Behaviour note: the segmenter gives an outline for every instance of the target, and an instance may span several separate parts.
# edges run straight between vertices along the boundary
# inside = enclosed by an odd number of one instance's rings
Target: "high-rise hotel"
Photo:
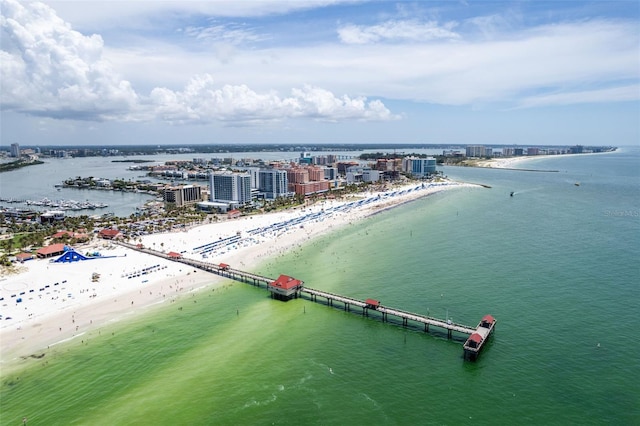
[[[209,175],[210,201],[215,202],[223,202],[233,204],[242,205],[251,202],[251,176],[245,173],[241,174],[226,172],[216,172]]]

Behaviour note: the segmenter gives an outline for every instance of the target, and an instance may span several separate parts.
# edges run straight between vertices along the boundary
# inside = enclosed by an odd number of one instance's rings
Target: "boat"
[[[514,192],[512,192],[514,191],[510,192],[510,196],[513,197],[514,196]]]

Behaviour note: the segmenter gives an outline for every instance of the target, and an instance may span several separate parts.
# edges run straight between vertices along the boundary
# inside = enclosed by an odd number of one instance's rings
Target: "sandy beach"
[[[523,169],[522,164],[536,159],[563,158],[570,156],[599,155],[606,154],[609,152],[600,152],[600,153],[565,154],[551,155],[543,155],[523,156],[503,158],[493,158],[485,160],[477,160],[473,165],[476,167],[481,167],[505,169]],[[609,151],[614,152],[616,151]]]
[[[100,253],[96,258],[69,263],[56,263],[48,259],[29,260],[18,266],[18,272],[0,277],[0,366],[31,356],[36,356],[48,348],[73,339],[82,339],[87,332],[98,330],[106,324],[125,319],[160,303],[172,303],[193,291],[222,285],[227,280],[213,274],[187,267],[183,264],[122,247],[107,240],[95,240],[87,245],[74,247],[80,253]],[[243,217],[195,227],[185,231],[142,236],[142,245],[164,252],[175,251],[186,257],[218,264],[226,263],[237,269],[250,271],[261,262],[304,244],[313,238],[381,211],[440,191],[474,185],[450,182],[414,184],[384,192],[359,194],[348,200],[331,200],[319,202],[309,207],[292,209],[283,212]]]

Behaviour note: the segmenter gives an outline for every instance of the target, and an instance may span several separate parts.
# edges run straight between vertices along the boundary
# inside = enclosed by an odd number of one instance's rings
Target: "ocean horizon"
[[[19,372],[19,377],[2,375],[0,425],[18,424],[25,415],[31,424],[279,424],[283,425],[366,424],[412,425],[419,424],[640,424],[640,374],[632,338],[639,322],[636,313],[640,298],[640,168],[640,150],[631,148],[605,154],[545,158],[528,161],[519,167],[558,171],[546,173],[495,169],[444,167],[443,172],[454,180],[481,183],[490,187],[467,187],[441,192],[385,211],[325,235],[283,255],[266,260],[254,272],[268,276],[287,274],[303,280],[307,286],[360,299],[375,298],[385,305],[473,326],[487,313],[497,318],[496,332],[475,363],[463,360],[461,339],[448,340],[445,333],[420,331],[305,299],[282,302],[270,299],[267,291],[231,280],[218,290],[203,289],[173,306],[161,306],[143,315],[108,326],[87,336],[87,344],[74,341],[58,346],[44,361]]]

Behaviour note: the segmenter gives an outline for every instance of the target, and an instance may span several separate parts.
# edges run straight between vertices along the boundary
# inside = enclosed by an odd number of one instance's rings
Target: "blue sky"
[[[52,145],[266,143],[416,143],[558,145],[640,145],[640,7],[637,1],[503,1],[351,1],[329,0],[283,1],[62,1],[24,2],[1,0],[1,144]]]

